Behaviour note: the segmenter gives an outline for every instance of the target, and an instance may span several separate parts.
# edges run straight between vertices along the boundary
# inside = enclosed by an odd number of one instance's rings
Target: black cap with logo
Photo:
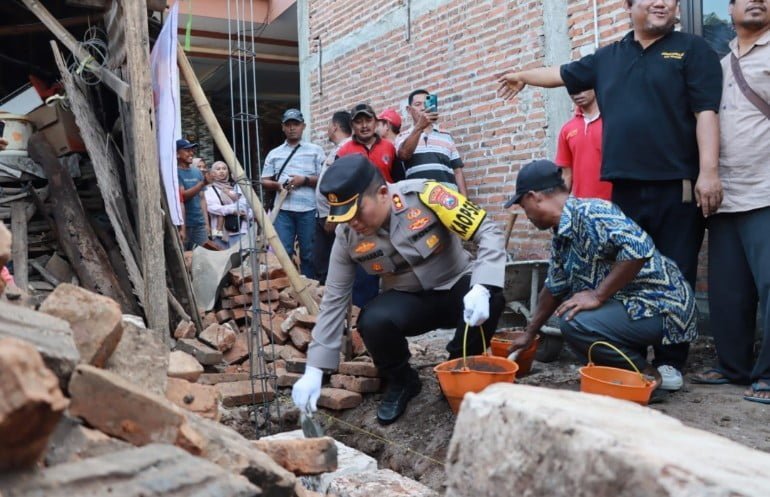
[[[549,160],[536,160],[522,167],[517,176],[515,193],[511,199],[505,203],[504,207],[508,208],[515,204],[519,203],[526,193],[533,191],[541,191],[546,189],[565,185],[562,175],[562,169]]]
[[[376,114],[373,108],[369,104],[365,103],[360,103],[353,107],[350,113],[351,115],[351,119],[355,119],[359,115],[363,114],[369,117],[376,118]]]
[[[327,198],[330,208],[327,220],[335,223],[348,222],[356,215],[362,194],[371,183],[377,172],[376,167],[367,158],[360,154],[351,154],[337,159],[323,175],[319,188],[321,194]]]
[[[282,123],[286,123],[288,121],[292,120],[297,121],[304,124],[304,118],[301,112],[298,109],[292,108],[285,111],[282,118]]]

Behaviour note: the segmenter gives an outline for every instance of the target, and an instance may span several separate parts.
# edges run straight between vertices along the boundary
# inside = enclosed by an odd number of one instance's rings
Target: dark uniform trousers
[[[718,214],[709,218],[709,289],[710,329],[715,341],[719,368],[724,375],[736,383],[748,383],[759,380],[770,380],[770,206],[746,212]],[[754,360],[753,351],[757,306],[759,302],[763,334],[758,357]]]
[[[694,182],[690,185],[689,192],[684,192],[683,180],[670,181],[613,181],[612,201],[628,216],[650,235],[656,247],[662,254],[675,262],[694,290],[695,286],[699,252],[703,239],[705,227],[705,220],[696,204],[694,196]],[[689,350],[689,343],[654,346],[655,356],[653,364],[657,366],[665,364],[673,366],[680,370],[684,368]]]
[[[373,300],[361,311],[358,321],[358,329],[366,346],[379,370],[389,379],[401,380],[410,370],[409,365],[410,354],[406,337],[420,335],[438,328],[456,328],[455,336],[446,346],[450,359],[461,357],[465,327],[463,319],[463,298],[470,288],[470,275],[465,275],[450,290],[430,290],[418,292],[406,292],[394,290],[385,291]],[[504,307],[504,297],[501,290],[492,290],[490,300],[490,316],[482,325],[487,346],[497,327],[497,324]],[[467,355],[477,355],[483,352],[482,338],[478,327],[469,327],[467,339]]]

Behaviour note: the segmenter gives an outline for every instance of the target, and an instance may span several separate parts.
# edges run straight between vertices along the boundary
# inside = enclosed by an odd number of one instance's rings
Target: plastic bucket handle
[[[467,355],[467,337],[469,326],[466,322],[463,338],[463,368],[467,369],[466,359]],[[487,355],[487,349],[486,342],[483,330],[483,326],[479,325],[480,334],[482,339],[483,349],[482,355]]]
[[[591,355],[594,346],[598,345],[602,345],[607,347],[615,351],[627,361],[632,367],[635,372],[639,375],[641,379],[644,384],[648,384],[652,383],[643,375],[634,363],[627,355],[618,348],[610,343],[605,341],[597,341],[593,342],[588,351],[588,366],[593,366],[593,363]]]

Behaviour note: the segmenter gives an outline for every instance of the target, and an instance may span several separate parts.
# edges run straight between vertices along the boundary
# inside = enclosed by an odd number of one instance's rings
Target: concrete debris
[[[202,331],[198,339],[203,342],[217,349],[222,352],[226,352],[231,349],[232,349],[236,341],[236,332],[229,326],[216,324],[212,324]]]
[[[107,370],[113,372],[134,384],[144,388],[148,391],[158,395],[164,395],[166,390],[166,383],[169,367],[169,351],[163,340],[162,336],[156,331],[137,326],[130,321],[126,320],[124,314],[123,325],[123,333],[120,341],[105,366]]]
[[[335,471],[337,467],[337,450],[333,439],[329,437],[307,439],[271,440],[259,440],[251,442],[255,447],[269,455],[275,462],[296,475],[315,475]]]
[[[50,439],[44,460],[45,466],[53,466],[58,464],[74,462],[130,448],[132,446],[124,441],[109,436],[97,430],[85,427],[80,421],[65,415],[60,421]]]
[[[195,339],[179,339],[176,344],[175,349],[185,352],[193,356],[197,361],[203,365],[215,365],[222,362],[223,357],[221,352]]]
[[[178,378],[193,382],[197,381],[199,377],[203,374],[204,370],[203,366],[192,356],[182,351],[177,350],[170,353],[167,374],[168,378]]]
[[[406,497],[438,497],[439,493],[417,482],[388,469],[383,469],[374,471],[363,472],[342,476],[332,480],[326,494],[333,494],[338,497],[367,497],[371,496]],[[507,495],[495,493],[486,495]]]
[[[205,418],[211,419],[218,422],[220,417],[219,408],[219,394],[217,390],[214,386],[190,382],[182,379],[172,378],[168,378],[167,389],[165,393],[166,397],[179,407],[195,413]]]

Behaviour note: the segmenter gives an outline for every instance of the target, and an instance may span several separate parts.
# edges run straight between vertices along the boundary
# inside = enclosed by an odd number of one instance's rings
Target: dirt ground
[[[412,364],[419,369],[423,384],[422,393],[411,401],[404,417],[392,425],[383,428],[376,422],[375,413],[381,395],[369,395],[358,408],[340,413],[329,412],[321,417],[327,433],[342,442],[375,457],[382,468],[389,468],[443,493],[445,481],[443,463],[452,433],[455,418],[441,392],[432,368],[446,357],[444,346],[453,332],[446,330],[439,330],[413,339],[412,343],[413,355]],[[743,387],[727,385],[719,386],[706,386],[691,384],[685,379],[685,387],[680,391],[666,396],[663,402],[650,407],[681,420],[684,424],[720,435],[752,448],[770,452],[770,406],[749,402],[742,399]],[[561,389],[579,390],[578,359],[565,348],[556,362],[546,364],[535,362],[531,374],[516,381],[525,384]],[[714,353],[710,338],[704,337],[694,344],[690,356],[689,371],[697,371],[711,364]]]

